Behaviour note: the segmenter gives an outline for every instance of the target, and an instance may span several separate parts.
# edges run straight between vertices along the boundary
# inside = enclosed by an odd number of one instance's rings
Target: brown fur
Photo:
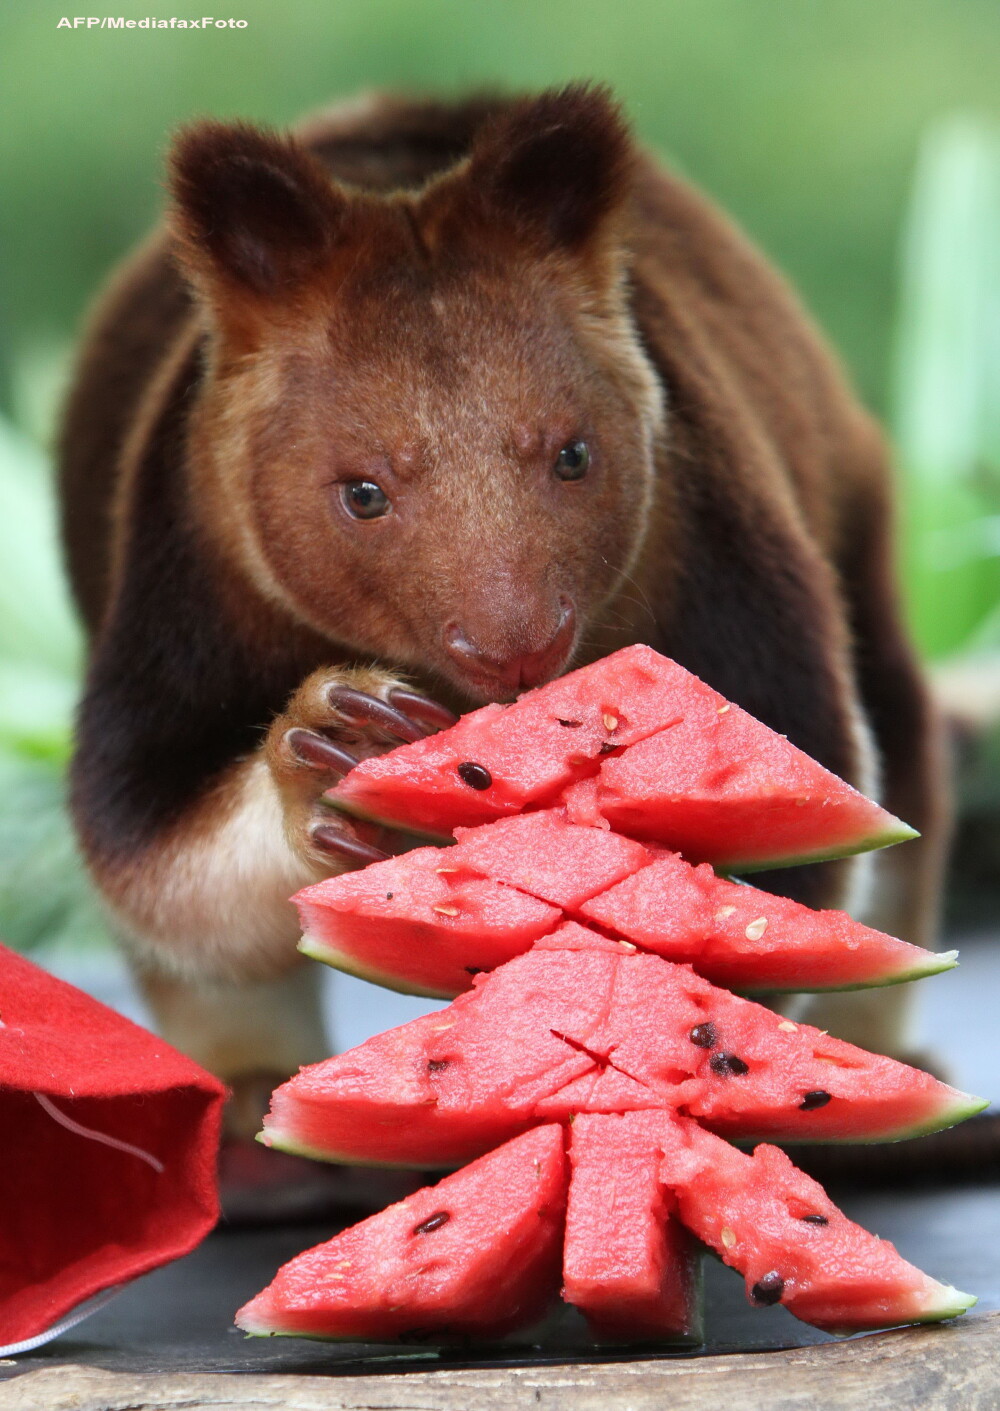
[[[73,774],[74,815],[91,869],[145,970],[234,985],[285,972],[294,962],[294,921],[284,897],[329,866],[309,847],[306,820],[316,793],[281,746],[289,722],[333,726],[302,681],[376,663],[368,684],[383,693],[399,673],[458,708],[509,693],[497,676],[504,663],[544,659],[554,672],[637,640],[672,655],[844,777],[881,790],[884,803],[926,834],[890,862],[879,921],[910,940],[930,944],[942,845],[934,726],[897,611],[891,571],[890,497],[884,447],[799,307],[759,255],[706,200],[639,151],[604,92],[579,86],[530,101],[482,100],[453,105],[373,99],[310,121],[296,140],[208,122],[183,133],[173,148],[171,223],[121,273],[93,317],[63,430],[64,529],[70,570],[93,644]],[[772,878],[774,886],[817,904],[843,895],[848,867],[826,865]],[[348,521],[337,487],[347,479],[375,479],[393,500],[392,514],[364,524]],[[560,447],[581,438],[593,448],[592,470],[578,484],[556,481],[551,469]],[[571,652],[545,659],[569,604],[576,617]],[[448,646],[458,629],[478,653],[464,664]]]

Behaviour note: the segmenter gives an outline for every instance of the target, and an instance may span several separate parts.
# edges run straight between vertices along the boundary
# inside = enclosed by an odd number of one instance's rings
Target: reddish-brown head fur
[[[180,136],[173,153],[174,224],[181,260],[204,305],[211,350],[189,444],[201,528],[242,578],[304,623],[352,651],[436,672],[472,699],[502,698],[559,672],[640,551],[653,493],[653,448],[662,418],[658,382],[640,348],[626,304],[620,226],[631,185],[631,142],[612,103],[602,92],[578,87],[510,107],[481,130],[467,158],[422,189],[381,197],[335,185],[306,148],[247,127],[204,123]],[[585,441],[591,461],[583,479],[560,479],[555,466],[563,447]],[[356,517],[358,506],[386,510],[367,520]]]

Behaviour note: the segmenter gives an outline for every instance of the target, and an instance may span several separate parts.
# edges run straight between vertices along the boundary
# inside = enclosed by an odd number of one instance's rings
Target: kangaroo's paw
[[[328,869],[341,871],[386,857],[393,848],[393,837],[386,830],[340,818],[321,802],[321,796],[362,759],[389,751],[402,742],[412,742],[454,723],[455,716],[441,705],[417,693],[393,675],[377,668],[323,668],[310,675],[293,695],[284,713],[272,723],[265,748],[268,764],[283,801],[286,834],[292,847],[303,857]]]

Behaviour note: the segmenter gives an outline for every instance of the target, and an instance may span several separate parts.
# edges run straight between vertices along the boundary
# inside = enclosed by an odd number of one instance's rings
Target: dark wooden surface
[[[1000,1403],[1000,1313],[938,1328],[900,1330],[849,1342],[778,1352],[715,1357],[692,1362],[642,1359],[610,1364],[437,1371],[344,1377],[174,1374],[163,1376],[111,1373],[90,1366],[57,1366],[27,1374],[0,1387],[0,1411],[220,1411],[273,1407],[294,1411],[515,1411],[525,1408],[559,1411],[665,1411],[861,1411],[996,1411]]]

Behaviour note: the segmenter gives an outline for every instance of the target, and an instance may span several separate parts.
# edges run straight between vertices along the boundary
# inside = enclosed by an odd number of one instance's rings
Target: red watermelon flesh
[[[430,1158],[446,1165],[504,1140],[533,1121],[563,1119],[578,1111],[646,1106],[684,1111],[731,1137],[772,1136],[789,1141],[893,1139],[950,1125],[986,1105],[914,1069],[847,1044],[716,988],[690,971],[568,922],[528,952],[484,977],[444,1011],[388,1032],[349,1052],[304,1070],[275,1092],[263,1139],[269,1144],[337,1160],[423,1164]]]
[[[404,1337],[440,1341],[462,1336],[495,1337],[537,1319],[557,1294],[563,1234],[567,1176],[562,1127],[549,1125],[532,1129],[430,1188],[426,1188],[298,1256],[282,1267],[271,1284],[237,1313],[236,1324],[249,1333],[376,1341]]]
[[[480,875],[518,888],[541,900],[570,911],[644,867],[650,861],[650,853],[641,844],[608,831],[570,824],[562,810],[548,810],[521,815],[473,829],[455,828],[456,844],[441,865],[465,865]]]
[[[735,705],[715,708],[697,699],[679,723],[604,761],[598,779],[596,805],[614,829],[631,836],[659,841],[694,862],[712,862],[718,870],[741,871],[834,858],[896,843],[918,835],[910,828]]]
[[[546,806],[568,783],[596,772],[605,753],[645,738],[681,717],[680,697],[701,699],[712,709],[724,699],[671,660],[642,645],[624,649],[520,697],[512,706],[489,705],[469,714],[449,730],[363,761],[325,797],[328,804],[358,817],[390,824],[404,823],[409,831],[422,831],[443,842],[456,826],[472,826],[532,807]],[[478,765],[481,773],[468,783],[459,771],[464,764]]]
[[[618,1117],[580,1115],[571,1126],[570,1158],[571,1168],[563,1262],[563,1298],[583,1311],[594,1334],[605,1341],[630,1342],[699,1335],[700,1310],[697,1250],[687,1232],[674,1217],[676,1200],[660,1181],[661,1146],[657,1129],[648,1131],[651,1116],[657,1124],[660,1114],[638,1113],[628,1122]]]
[[[580,916],[666,959],[691,964],[700,975],[721,987],[753,991],[846,989],[907,981],[952,968],[958,952],[935,954],[862,925],[840,910],[815,911],[791,900],[718,877],[707,863],[694,867],[675,854],[667,854],[578,907]]]
[[[903,1259],[892,1245],[853,1223],[834,1205],[820,1185],[794,1166],[781,1150],[763,1144],[748,1156],[688,1120],[659,1114],[662,1149],[661,1180],[675,1195],[679,1217],[687,1227],[745,1277],[748,1298],[759,1305],[781,1303],[794,1315],[827,1331],[841,1333],[952,1317],[968,1309],[977,1300],[937,1282]],[[630,1115],[618,1120],[626,1124],[635,1120]]]
[[[455,862],[456,851],[424,848],[310,885],[295,896],[304,934],[300,949],[306,954],[386,987],[447,999],[470,987],[474,973],[492,969],[526,950],[534,940],[557,926],[562,914],[553,906],[512,887],[490,880]]]

